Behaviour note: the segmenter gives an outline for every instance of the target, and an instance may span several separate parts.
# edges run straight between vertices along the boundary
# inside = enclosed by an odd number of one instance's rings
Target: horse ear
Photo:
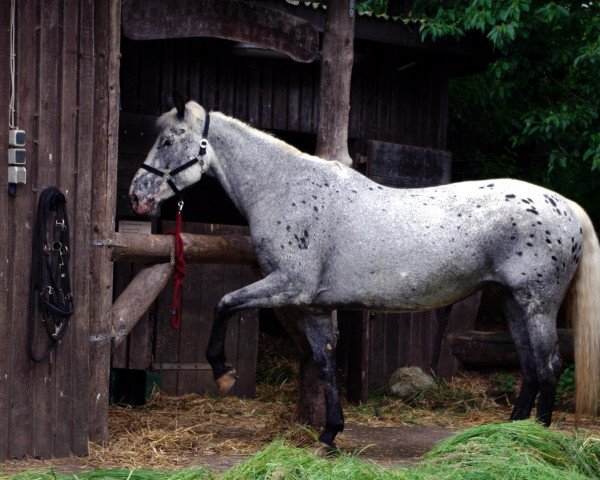
[[[183,119],[183,118],[185,114],[185,103],[186,103],[180,91],[179,90],[175,90],[174,95],[174,106],[176,107],[177,111],[177,117],[181,119]]]
[[[165,95],[165,102],[168,110],[173,110],[171,109],[175,108],[175,104],[172,96],[170,95]]]

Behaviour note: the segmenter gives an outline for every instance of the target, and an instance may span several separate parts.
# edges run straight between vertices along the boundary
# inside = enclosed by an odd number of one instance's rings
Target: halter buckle
[[[201,155],[205,155],[207,150],[208,143],[207,139],[203,138],[202,140],[201,138],[200,145],[199,154]]]

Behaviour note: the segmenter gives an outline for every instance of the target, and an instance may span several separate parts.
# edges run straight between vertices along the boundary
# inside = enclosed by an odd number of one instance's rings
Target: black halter
[[[168,184],[175,194],[180,200],[182,199],[181,192],[176,186],[173,180],[173,177],[183,171],[199,162],[201,167],[204,166],[204,161],[201,157],[206,154],[208,142],[207,139],[210,122],[210,117],[207,111],[202,136],[200,143],[199,152],[197,156],[185,163],[167,172],[155,168],[142,163],[141,168],[162,178]]]

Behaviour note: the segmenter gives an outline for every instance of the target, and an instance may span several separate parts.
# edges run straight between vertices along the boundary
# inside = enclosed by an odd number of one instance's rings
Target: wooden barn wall
[[[157,331],[154,368],[161,372],[163,390],[170,394],[181,395],[194,392],[200,393],[209,392],[216,393],[212,370],[205,358],[206,348],[213,322],[214,310],[219,301],[225,294],[254,282],[259,278],[249,266],[237,265],[204,264],[188,266],[182,301],[182,322],[179,330],[173,330],[169,323],[172,294],[171,286],[167,287],[158,299],[156,317]],[[255,392],[256,361],[258,337],[258,309],[249,309],[236,314],[229,320],[225,348],[227,361],[237,369],[238,379],[229,394],[245,397],[253,397]],[[247,234],[247,228],[238,226],[214,225],[194,223],[187,223],[184,229],[189,233],[210,235]],[[163,228],[170,228],[174,226],[167,223]]]
[[[0,325],[2,332],[0,339],[0,459],[27,456],[45,457],[87,453],[90,430],[88,420],[97,413],[90,399],[90,376],[94,377],[95,369],[89,360],[90,304],[92,296],[90,268],[92,227],[98,220],[94,212],[92,190],[95,172],[104,175],[105,186],[97,185],[97,191],[106,191],[116,175],[116,159],[114,172],[109,168],[111,158],[116,158],[107,142],[111,127],[106,110],[100,110],[98,98],[104,98],[106,107],[119,88],[98,76],[96,53],[114,59],[114,30],[108,28],[112,20],[118,21],[118,0],[18,0],[17,5],[17,125],[27,133],[27,185],[19,185],[16,198],[0,195],[0,214],[4,220],[0,233]],[[71,229],[71,279],[76,307],[68,332],[49,361],[35,364],[29,360],[27,352],[27,322],[32,234],[39,193],[48,186],[57,186],[66,196]],[[7,146],[9,90],[9,41],[10,1],[0,2],[0,42],[6,63],[0,71],[0,91],[3,109],[0,118],[0,144]],[[0,172],[0,184],[6,193],[7,170],[4,162]],[[35,339],[38,351],[44,347],[45,335],[40,333]],[[94,138],[93,131],[103,128],[106,138]],[[107,418],[102,413],[94,418],[106,424]],[[99,398],[97,403],[102,406],[108,398]],[[110,290],[109,284],[101,287]]]
[[[160,387],[166,394],[177,395],[192,393],[216,392],[212,371],[205,358],[206,348],[213,321],[214,309],[224,294],[242,287],[259,279],[249,265],[187,264],[182,297],[180,329],[174,330],[169,323],[172,300],[172,287],[170,283],[161,294],[148,314],[141,319],[125,341],[112,354],[112,366],[116,368],[149,369],[160,373]],[[238,379],[229,394],[244,397],[254,397],[258,334],[258,309],[251,309],[235,314],[229,321],[226,340],[226,354],[228,361],[237,369]],[[182,232],[207,235],[248,234],[247,227],[183,222]],[[139,270],[142,266],[126,262],[115,264],[115,295],[124,289],[135,271]],[[174,228],[174,222],[164,221],[159,223],[161,231],[168,231]]]
[[[167,110],[166,97],[178,89],[210,110],[218,110],[262,129],[281,132],[316,133],[318,114],[319,63],[304,64],[282,59],[265,59],[240,56],[233,53],[233,42],[215,39],[190,39],[138,41],[123,39],[121,83],[122,92],[121,107],[123,112],[157,116]],[[415,56],[388,45],[359,42],[352,83],[349,138],[356,140],[375,140],[440,149],[446,148],[446,95],[447,77],[442,63],[433,56]]]

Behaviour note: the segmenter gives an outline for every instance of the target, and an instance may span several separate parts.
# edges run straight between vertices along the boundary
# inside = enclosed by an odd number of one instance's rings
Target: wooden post
[[[92,177],[92,204],[91,213],[92,239],[109,239],[113,237],[116,202],[118,143],[120,30],[120,0],[102,0],[94,3],[95,92],[95,103],[93,129],[93,159],[92,168],[89,173]],[[109,368],[112,324],[111,320],[112,294],[112,273],[111,252],[109,248],[94,248],[90,258],[91,285],[89,319],[90,325],[90,380],[88,418],[90,440],[99,443],[105,443],[108,439]]]
[[[352,165],[352,160],[348,152],[348,132],[350,101],[350,89],[353,61],[354,27],[355,21],[354,12],[350,10],[350,0],[330,0],[328,4],[326,25],[323,35],[323,40],[319,96],[319,120],[317,135],[316,155],[329,160],[335,160],[347,165]]]
[[[330,0],[328,4],[326,25],[324,29],[319,93],[319,118],[317,133],[316,155],[327,160],[337,161],[349,166],[353,163],[348,151],[348,132],[350,101],[350,88],[353,59],[354,25],[355,13],[351,7],[351,0]],[[302,355],[300,362],[300,372],[298,414],[301,421],[317,426],[325,425],[325,407],[323,385],[315,380],[318,372],[312,354]],[[332,313],[332,326],[337,339],[337,312]]]
[[[325,423],[325,407],[324,386],[323,382],[319,380],[319,373],[313,358],[312,352],[307,354],[302,355],[300,359],[299,378],[300,391],[297,406],[297,413],[300,421],[316,427],[324,427]]]
[[[140,318],[149,308],[167,284],[169,280],[173,269],[173,265],[169,263],[152,265],[140,271],[116,300],[112,308],[112,326],[113,346],[116,347],[122,342],[137,323]]]
[[[435,362],[431,365],[438,377],[448,379],[456,375],[461,365],[457,358],[452,352],[451,340],[450,339],[452,335],[467,330],[472,330],[475,326],[478,311],[481,300],[481,290],[465,299],[452,305],[448,320],[443,330],[439,329],[436,336],[439,343],[439,353]]]

